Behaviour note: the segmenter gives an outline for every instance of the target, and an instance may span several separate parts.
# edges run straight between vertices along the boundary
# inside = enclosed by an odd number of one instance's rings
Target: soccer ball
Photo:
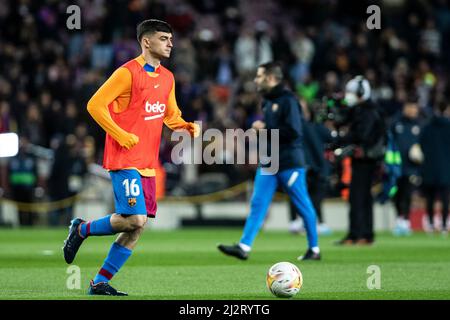
[[[303,282],[302,274],[296,265],[288,262],[279,262],[272,266],[269,270],[267,274],[266,281],[267,286],[271,293],[278,297],[283,298],[289,298],[295,296],[299,291],[302,286]]]

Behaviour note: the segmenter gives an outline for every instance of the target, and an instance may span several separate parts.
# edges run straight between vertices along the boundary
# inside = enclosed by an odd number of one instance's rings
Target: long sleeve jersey
[[[163,122],[171,130],[186,129],[191,125],[183,119],[175,97],[175,81],[172,73],[161,65],[155,69],[148,65],[142,55],[120,66],[91,98],[88,103],[87,109],[96,122],[106,131],[106,139],[103,166],[108,170],[137,169],[144,176],[154,176],[157,163]],[[132,148],[128,150],[120,145],[131,133],[139,137],[139,142]]]

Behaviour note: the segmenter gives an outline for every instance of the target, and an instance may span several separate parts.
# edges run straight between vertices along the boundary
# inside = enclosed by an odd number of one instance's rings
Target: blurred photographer
[[[349,231],[346,237],[336,243],[340,245],[363,244],[372,244],[374,241],[373,218],[373,200],[371,192],[371,188],[375,172],[380,161],[384,156],[386,140],[385,135],[385,127],[384,120],[376,105],[374,105],[370,99],[371,95],[371,89],[368,80],[361,76],[357,76],[349,81],[346,85],[345,90],[345,100],[348,107],[347,130],[339,134],[338,143],[341,147],[335,150],[335,154],[338,158],[344,156],[350,156],[352,164],[352,176],[350,184],[350,195],[349,200],[350,204],[349,221],[350,219]]]

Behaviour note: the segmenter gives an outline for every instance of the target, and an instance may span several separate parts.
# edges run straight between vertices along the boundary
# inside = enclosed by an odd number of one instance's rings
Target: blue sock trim
[[[87,223],[82,223],[80,227],[80,233],[83,238],[86,238],[87,234]]]
[[[110,220],[111,219],[111,215],[109,215],[102,218],[92,221],[91,220],[90,226],[90,230],[89,235],[98,235],[96,236],[105,235],[111,235],[115,233],[112,228]]]
[[[111,247],[107,257],[104,262],[101,269],[105,270],[113,276],[118,272],[132,254],[132,250],[118,244],[118,243],[114,242]],[[111,279],[105,276],[99,273],[98,273],[94,279],[94,284],[101,282],[107,282]]]
[[[109,282],[109,279],[102,275],[98,273],[97,274],[93,280],[93,283],[96,284],[100,282]]]

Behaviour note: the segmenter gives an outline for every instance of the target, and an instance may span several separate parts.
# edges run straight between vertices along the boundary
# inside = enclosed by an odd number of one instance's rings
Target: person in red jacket
[[[173,74],[160,64],[161,60],[170,57],[172,46],[172,27],[164,21],[152,19],[144,21],[137,26],[137,37],[143,54],[118,68],[93,96],[88,103],[87,109],[93,118],[106,132],[106,138],[103,165],[110,173],[114,191],[116,212],[100,219],[87,222],[80,218],[73,219],[63,250],[66,262],[71,264],[83,241],[90,236],[119,234],[96,277],[91,281],[88,293],[92,295],[128,295],[109,286],[109,282],[129,258],[140,236],[149,217],[154,218],[156,214],[156,201],[155,170],[158,165],[159,148],[163,123],[173,130],[187,130],[193,136],[199,135],[200,128],[197,124],[184,121],[175,99],[175,84]]]

